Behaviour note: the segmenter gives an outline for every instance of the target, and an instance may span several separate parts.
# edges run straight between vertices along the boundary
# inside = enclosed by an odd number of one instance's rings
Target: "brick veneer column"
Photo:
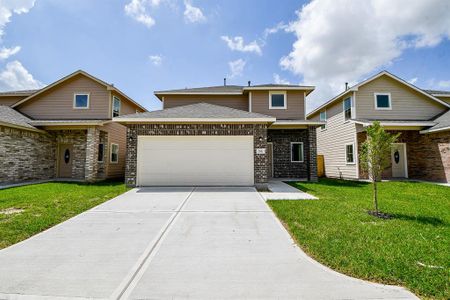
[[[97,171],[98,165],[97,161],[98,155],[98,147],[100,136],[99,138],[100,132],[97,127],[91,127],[87,129],[86,140],[86,149],[85,172],[85,180],[89,182],[95,181],[97,178]]]
[[[309,181],[316,182],[318,181],[317,170],[317,152],[316,131],[316,127],[310,126],[308,128],[309,154]]]

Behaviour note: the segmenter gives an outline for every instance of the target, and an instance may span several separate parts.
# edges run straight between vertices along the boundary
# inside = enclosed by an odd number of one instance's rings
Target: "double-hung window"
[[[282,92],[275,91],[271,91],[270,93],[269,91],[269,109],[287,109],[287,101],[286,92],[282,91]]]
[[[374,96],[375,105],[375,109],[380,110],[391,110],[391,97],[390,93],[375,93]]]
[[[76,93],[78,94],[74,94],[73,104],[73,108],[78,109],[88,109],[89,107],[89,94],[85,93]]]
[[[113,163],[118,163],[119,157],[118,158],[119,152],[119,145],[117,144],[112,143],[111,146],[111,151],[110,162]]]
[[[355,162],[354,145],[352,142],[351,144],[347,144],[345,145],[346,161],[347,164],[354,164]]]
[[[301,142],[291,142],[291,162],[303,162],[304,160],[304,154],[303,143]]]
[[[326,122],[327,120],[327,115],[326,110],[322,111],[320,113],[320,121],[322,122]],[[322,125],[321,124],[321,128],[322,130],[326,129],[326,124]]]
[[[344,99],[343,103],[344,119],[346,121],[352,118],[352,99],[353,98],[349,97],[345,99]]]
[[[121,101],[118,97],[114,96],[113,95],[112,112],[112,117],[118,117],[120,115]]]

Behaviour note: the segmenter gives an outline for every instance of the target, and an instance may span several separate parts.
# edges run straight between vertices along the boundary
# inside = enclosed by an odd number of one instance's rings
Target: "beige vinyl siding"
[[[82,75],[78,75],[58,85],[20,105],[17,108],[19,111],[35,119],[106,119],[111,118],[109,106],[109,94],[106,87]],[[73,106],[74,93],[89,93],[89,109],[74,109]]]
[[[121,104],[120,115],[133,114],[137,112],[142,112],[144,111],[133,103],[125,99],[122,96],[115,92],[112,92],[110,101],[111,101],[110,112],[110,116],[112,116],[112,104],[113,99],[112,97],[115,96],[119,98],[121,100]]]
[[[450,104],[450,96],[446,97],[442,97],[438,96],[435,98],[437,98],[449,104]],[[1,97],[0,100],[1,102]]]
[[[269,91],[252,91],[252,112],[265,114],[268,115],[273,116],[279,119],[290,119],[305,120],[304,91],[287,91],[287,109],[269,109]]]
[[[365,119],[365,118],[374,119],[412,120],[428,120],[447,109],[442,105],[424,95],[389,77],[384,75],[360,87],[356,94],[356,118]],[[376,110],[375,107],[374,93],[391,93],[391,110]]]
[[[186,105],[204,102],[205,103],[229,107],[241,110],[248,111],[248,95],[165,95],[164,98],[164,109],[169,108]]]
[[[342,100],[336,102],[327,108],[327,122],[326,129],[317,128],[317,155],[324,155],[325,169],[325,176],[330,177],[356,179],[358,178],[357,171],[357,164],[347,164],[346,161],[345,150],[346,144],[354,143],[355,155],[355,162],[357,162],[356,139],[356,128],[354,123],[348,121],[344,122],[342,98]],[[320,115],[315,115],[310,119],[314,120],[318,119]]]
[[[106,162],[106,178],[112,178],[123,177],[125,169],[126,141],[126,127],[117,123],[109,123],[99,128],[102,130],[108,132],[108,140]],[[113,143],[119,145],[119,156],[118,163],[110,163],[111,153],[111,144]]]
[[[0,96],[0,105],[3,105],[10,106],[27,97],[23,96]]]

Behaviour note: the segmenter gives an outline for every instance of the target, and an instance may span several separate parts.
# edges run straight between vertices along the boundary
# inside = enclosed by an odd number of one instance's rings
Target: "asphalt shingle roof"
[[[30,119],[8,106],[0,105],[0,122],[8,123],[14,125],[31,129],[36,129],[35,127],[29,124],[31,121]]]
[[[198,94],[205,93],[242,93],[245,88],[306,88],[310,88],[309,86],[305,86],[286,84],[259,84],[261,85],[241,86],[237,85],[215,86],[206,87],[190,88],[181,89],[165,90],[157,91],[153,92],[156,94],[167,93],[165,94],[176,93],[174,94],[181,93],[200,93]]]
[[[450,91],[434,90],[423,90],[429,94],[433,95],[437,94],[444,95],[450,95]]]
[[[437,124],[427,130],[434,130],[443,128],[450,127],[450,110],[448,110],[448,111],[433,120],[433,121],[437,123]]]
[[[38,89],[34,89],[32,90],[22,90],[8,91],[4,91],[0,92],[0,96],[5,95],[15,95],[19,96],[24,95],[24,96],[33,94],[38,91],[40,90]]]
[[[249,112],[228,107],[204,103],[193,104],[149,112],[131,114],[117,117],[116,119],[129,119],[134,118],[138,119],[145,118],[159,118],[163,119],[167,118],[171,119],[175,118],[186,119],[208,119],[212,118],[223,119],[268,118],[274,118],[267,115]]]

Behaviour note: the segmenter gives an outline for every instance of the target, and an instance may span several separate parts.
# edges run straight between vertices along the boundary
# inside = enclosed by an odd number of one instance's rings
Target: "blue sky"
[[[3,31],[0,44],[0,89],[26,88],[50,83],[78,69],[82,69],[108,82],[113,83],[124,92],[149,109],[160,109],[160,104],[153,94],[153,90],[213,85],[221,85],[225,76],[230,84],[245,84],[249,79],[253,83],[284,82],[317,85],[317,90],[310,97],[308,105],[310,109],[325,101],[343,88],[346,81],[354,83],[381,70],[386,69],[420,87],[450,90],[450,2],[445,0],[418,1],[404,9],[390,8],[399,12],[400,16],[392,16],[392,11],[385,11],[387,0],[355,1],[348,0],[284,1],[260,1],[165,0],[128,0],[124,1],[98,0],[15,0],[14,4],[0,3],[11,15],[0,16],[0,27]]]

